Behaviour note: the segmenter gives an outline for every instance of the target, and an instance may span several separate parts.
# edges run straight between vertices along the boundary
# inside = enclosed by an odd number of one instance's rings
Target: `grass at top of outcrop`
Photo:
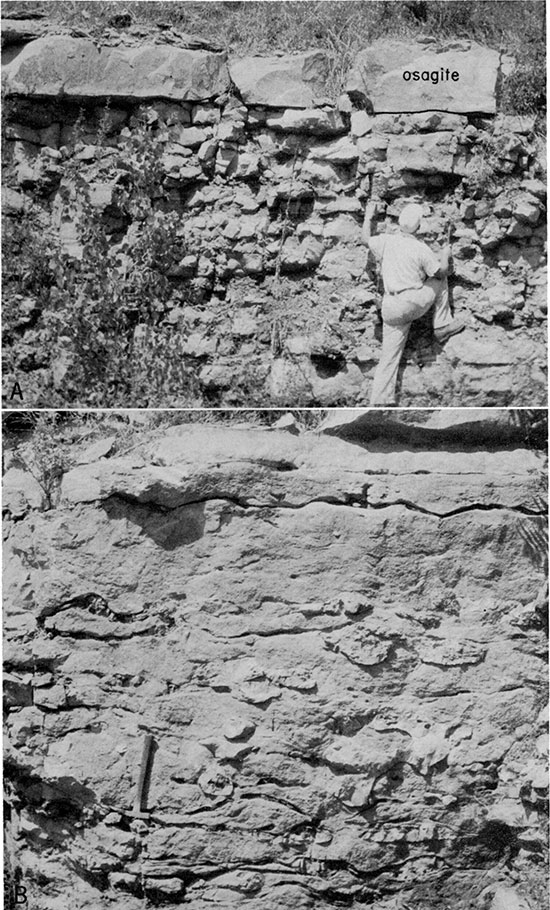
[[[44,0],[37,2],[7,0],[2,5],[2,16],[42,14],[50,24],[73,28],[96,39],[130,29],[134,37],[161,36],[173,28],[226,49],[237,55],[298,51],[314,47],[324,48],[331,52],[333,64],[327,91],[333,96],[339,92],[358,52],[378,38],[391,37],[404,39],[431,38],[440,41],[459,38],[471,39],[516,56],[518,63],[515,73],[508,77],[503,88],[503,107],[521,113],[545,109],[545,2],[540,0],[389,0],[294,0],[290,2],[191,2],[148,0],[125,2],[121,0]]]
[[[541,0],[431,0],[369,0],[283,0],[276,2],[253,0],[246,2],[178,2],[174,0],[81,0],[43,0],[36,2],[21,0],[7,0],[2,4],[3,16],[42,13],[49,21],[93,31],[107,27],[124,29],[129,24],[156,27],[174,27],[232,48],[237,52],[293,51],[318,46],[340,52],[352,46],[363,47],[374,39],[386,36],[401,37],[468,38],[513,52],[537,36],[544,40],[545,3]]]
[[[3,16],[41,13],[51,22],[95,31],[108,27],[124,30],[129,25],[141,25],[156,28],[175,27],[243,53],[299,50],[318,45],[337,52],[353,47],[363,47],[373,40],[384,36],[399,37],[468,38],[513,52],[533,39],[544,40],[545,0],[420,0],[369,0],[282,0],[275,2],[252,0],[245,2],[178,2],[174,0],[81,0],[43,0],[36,2],[21,0],[6,0],[2,5]]]

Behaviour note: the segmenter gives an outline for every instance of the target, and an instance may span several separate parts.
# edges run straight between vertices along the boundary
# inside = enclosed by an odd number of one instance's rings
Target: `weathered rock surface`
[[[45,502],[45,494],[39,483],[30,473],[11,466],[4,475],[2,489],[2,498],[3,508],[8,511],[15,518],[23,516],[30,509],[41,509]]]
[[[201,50],[192,50],[166,45],[155,45],[136,47],[99,47],[91,41],[67,36],[47,36],[25,45],[4,69],[5,86],[9,92],[25,95],[39,94],[44,96],[122,98],[167,98],[175,100],[206,100],[224,91],[229,87],[225,55]]]
[[[66,474],[59,506],[7,521],[4,563],[8,818],[7,853],[20,870],[34,906],[139,909],[145,896],[158,906],[218,906],[330,908],[334,906],[468,910],[471,906],[536,910],[544,899],[546,673],[544,636],[545,554],[544,464],[540,453],[511,441],[496,445],[488,421],[471,445],[469,415],[435,415],[404,426],[418,435],[407,443],[391,441],[398,417],[353,442],[316,433],[187,426],[138,445],[128,454],[81,465]],[[140,817],[134,810],[145,733],[155,740]]]
[[[441,110],[458,114],[473,112],[494,114],[496,110],[496,93],[500,62],[500,53],[469,41],[455,41],[448,48],[444,45],[433,48],[409,42],[401,42],[383,39],[376,42],[367,50],[358,55],[356,63],[347,85],[349,91],[362,91],[371,103],[375,113],[415,112]],[[413,73],[417,71],[419,78],[403,78],[403,72]],[[458,79],[452,80],[452,72],[458,73]],[[422,73],[436,75],[426,77]]]
[[[452,133],[445,131],[428,135],[409,135],[392,138],[388,144],[387,151],[387,161],[392,170],[397,171],[409,170],[426,174],[452,174],[454,167],[454,155],[457,145],[456,140]]]
[[[329,69],[328,57],[325,51],[313,50],[301,54],[267,57],[247,57],[230,62],[230,76],[245,103],[270,107],[309,108],[326,95],[325,87]]]

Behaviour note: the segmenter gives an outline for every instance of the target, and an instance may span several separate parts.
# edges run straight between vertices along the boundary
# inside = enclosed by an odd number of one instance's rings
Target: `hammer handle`
[[[146,812],[146,786],[148,778],[151,755],[154,739],[152,734],[146,734],[144,742],[139,774],[138,778],[136,796],[134,802],[134,813],[139,814]]]

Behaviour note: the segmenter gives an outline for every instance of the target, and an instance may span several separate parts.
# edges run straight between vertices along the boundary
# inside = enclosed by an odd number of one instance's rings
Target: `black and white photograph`
[[[545,910],[549,900],[547,149],[546,144],[547,22],[542,0],[6,0],[1,5],[2,70],[1,311],[3,782],[3,910]]]
[[[401,2],[3,2],[3,322],[5,407],[325,407],[344,406],[545,407],[547,390],[546,287],[545,3],[538,0],[412,0]]]
[[[151,907],[334,910],[541,910],[547,902],[547,566],[546,458],[547,410],[360,410],[5,413],[4,545],[6,748],[5,752],[7,887],[13,903],[43,910],[143,910]]]

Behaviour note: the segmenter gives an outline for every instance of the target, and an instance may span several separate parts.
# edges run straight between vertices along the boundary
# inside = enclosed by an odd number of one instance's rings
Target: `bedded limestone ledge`
[[[175,101],[208,99],[228,89],[229,81],[225,55],[205,50],[193,50],[176,46],[151,44],[133,47],[98,47],[91,40],[60,36],[45,36],[26,44],[4,67],[4,83],[7,91],[12,94],[86,98],[102,97],[140,99],[164,97]]]
[[[331,56],[320,48],[301,53],[227,59],[225,53],[152,43],[137,45],[98,46],[88,39],[59,35],[46,35],[15,46],[11,40],[5,57],[4,82],[7,93],[58,97],[166,98],[176,101],[193,101],[213,98],[234,87],[246,105],[276,108],[304,109],[328,104],[327,87],[331,71]],[[417,42],[401,42],[384,39],[374,43],[358,55],[346,89],[355,103],[376,113],[439,110],[454,113],[495,113],[497,81],[502,68],[500,53],[469,41],[458,41],[441,46]]]
[[[445,431],[426,430],[426,447],[383,439],[375,428],[370,441],[350,441],[312,433],[295,436],[283,431],[187,426],[177,427],[153,443],[142,444],[126,457],[105,458],[73,469],[63,477],[62,501],[69,504],[103,501],[115,497],[168,509],[224,498],[244,508],[267,507],[278,509],[301,508],[314,501],[364,508],[378,508],[398,503],[439,516],[478,506],[537,511],[542,509],[540,486],[537,479],[540,463],[538,454],[519,446],[508,451],[475,451],[460,443],[460,434],[448,445],[444,460],[437,448],[438,437],[445,441]]]

